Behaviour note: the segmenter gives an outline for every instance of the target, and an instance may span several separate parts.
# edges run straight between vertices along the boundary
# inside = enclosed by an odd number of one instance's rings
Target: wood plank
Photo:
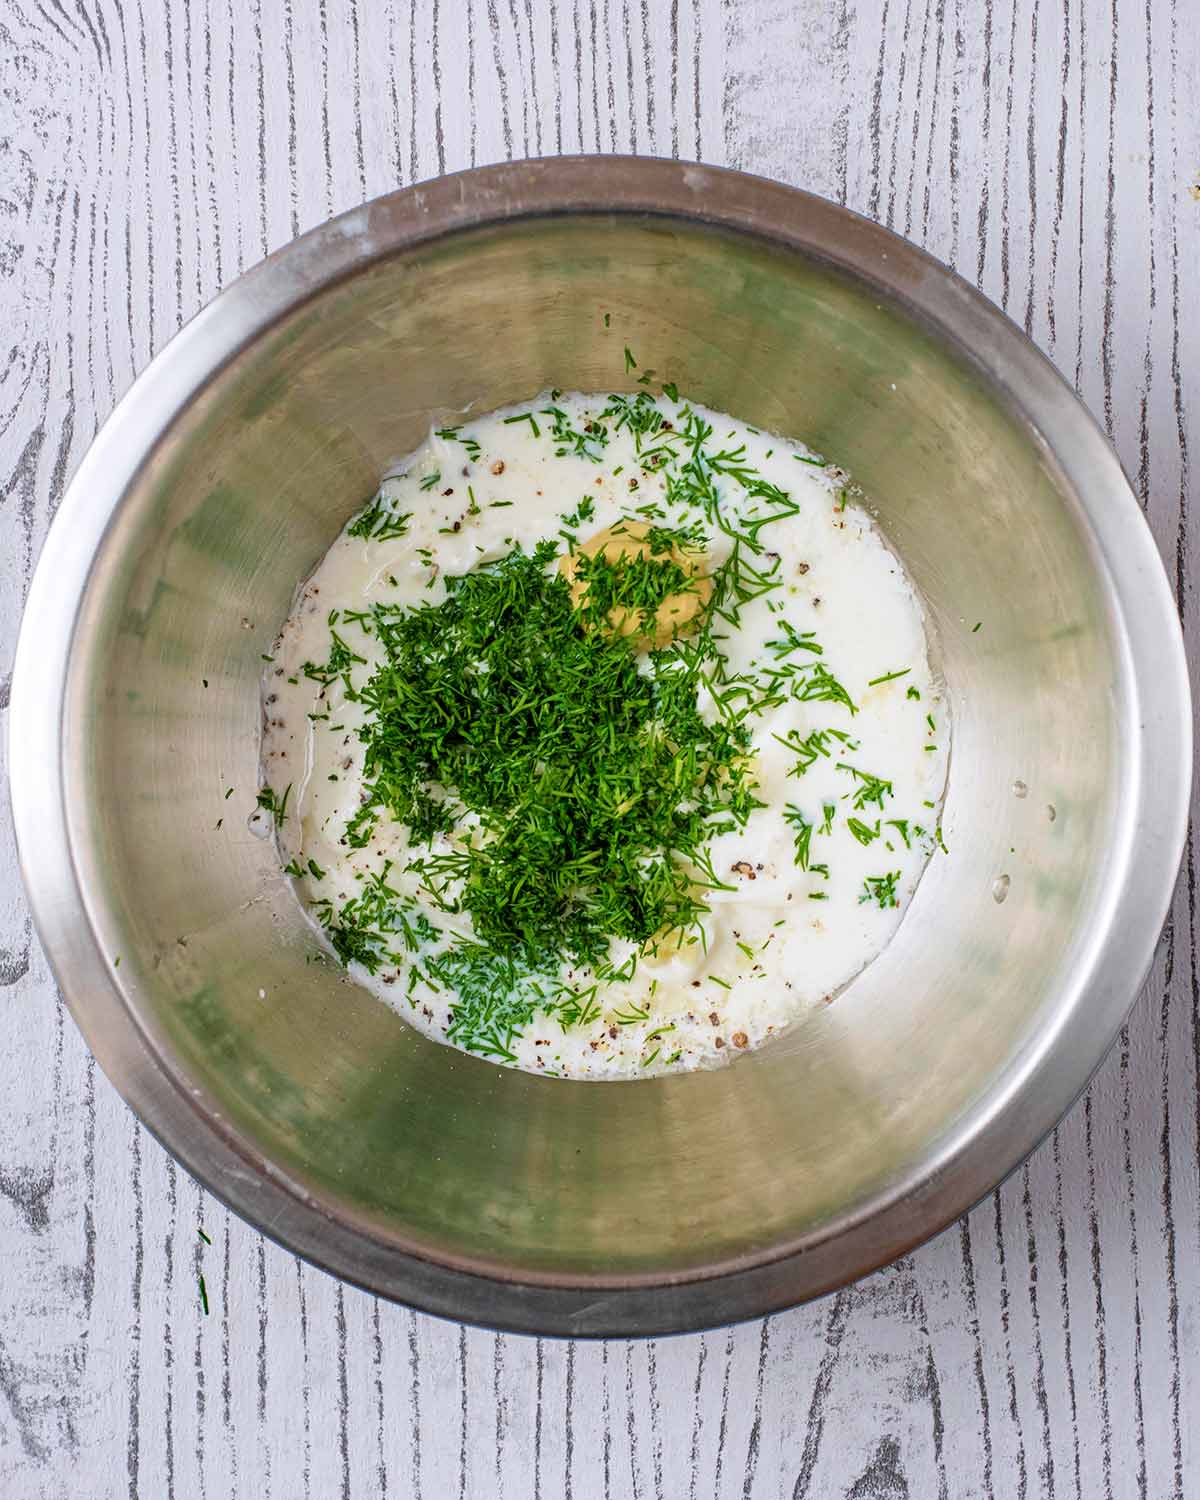
[[[1001,1190],[931,1245],[824,1303],[730,1331],[637,1344],[569,1344],[466,1331],[346,1289],[269,1244],[198,1189],[132,1118],[96,1068],[63,1010],[25,914],[6,803],[0,813],[0,999],[7,1023],[8,1086],[0,1113],[0,1493],[215,1496],[472,1496],[1179,1495],[1200,1483],[1200,1440],[1187,1416],[1200,1403],[1200,983],[1197,975],[1196,836],[1151,977],[1118,1049],[1055,1136]],[[1172,575],[1191,647],[1200,643],[1195,575],[1200,373],[1195,101],[1200,83],[1200,34],[1186,5],[1125,0],[800,0],[469,0],[322,0],[314,6],[279,0],[0,0],[0,721],[6,729],[12,649],[22,601],[50,516],[97,426],[155,350],[239,270],[333,212],[431,173],[540,152],[633,150],[727,163],[812,188],[911,235],[1002,304],[1074,383],[1118,446]]]

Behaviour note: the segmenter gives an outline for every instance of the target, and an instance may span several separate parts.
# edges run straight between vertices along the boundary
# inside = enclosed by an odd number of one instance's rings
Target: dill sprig
[[[570,453],[597,463],[602,461],[604,448],[609,441],[608,432],[602,422],[586,421],[582,430],[572,426],[567,413],[557,406],[553,405],[542,409],[540,414],[551,418],[550,437],[555,446],[555,456],[560,458]]]
[[[807,736],[801,737],[798,730],[791,730],[784,736],[772,735],[775,740],[797,756],[796,763],[788,773],[789,777],[804,775],[818,759],[830,757],[831,731],[814,730]]]
[[[320,665],[307,660],[302,667],[303,675],[326,686],[340,678],[345,678],[348,698],[354,695],[347,673],[352,665],[365,663],[365,658],[353,650],[339,633],[330,626],[331,646],[327,662]]]
[[[793,689],[793,695],[798,701],[807,702],[815,701],[837,703],[846,707],[852,715],[857,713],[857,707],[842,684],[819,662],[814,662]]]
[[[603,551],[592,555],[579,553],[576,560],[576,576],[585,588],[578,607],[581,620],[588,626],[617,625],[624,619],[631,619],[652,634],[654,618],[661,607],[673,597],[696,592],[694,577],[670,557],[621,554],[611,558]],[[649,540],[652,554],[655,549],[655,533],[652,529]]]
[[[286,818],[286,811],[293,784],[289,783],[281,797],[269,786],[262,787],[256,795],[256,802],[258,808],[271,814],[276,828],[281,827]]]
[[[798,808],[789,803],[784,809],[784,818],[794,830],[795,862],[802,870],[808,870],[812,837],[815,826],[806,819]]]
[[[750,727],[738,719],[706,723],[697,706],[698,691],[718,651],[710,629],[651,655],[646,673],[627,638],[585,627],[563,577],[547,570],[556,546],[545,541],[529,556],[519,549],[471,573],[445,577],[446,598],[406,612],[377,604],[371,621],[386,658],[358,693],[369,719],[363,728],[365,799],[346,832],[347,843],[362,845],[383,813],[406,827],[417,850],[408,866],[428,902],[449,913],[469,913],[476,940],[424,961],[425,971],[456,992],[449,1035],[465,1046],[503,1056],[535,1009],[554,1009],[535,982],[564,963],[587,964],[603,976],[612,939],[646,946],[693,931],[705,911],[704,892],[720,885],[705,848],[714,834],[743,826],[758,802],[749,765]],[[395,956],[376,886],[368,885],[356,901],[318,913],[340,958],[378,967]],[[628,585],[639,607],[654,610],[659,591],[676,592],[687,577],[677,564],[652,557],[634,559],[596,609],[625,603]],[[451,846],[431,847],[438,834],[450,835]],[[588,592],[609,574],[597,568]]]
[[[399,513],[393,510],[383,496],[379,494],[348,529],[348,535],[376,541],[392,540],[407,534],[411,513]]]
[[[478,440],[471,436],[463,434],[461,426],[452,426],[436,429],[436,436],[448,441],[457,441],[463,446],[469,459],[474,462],[480,457],[482,450]]]
[[[438,937],[438,931],[426,915],[402,899],[398,891],[388,883],[392,864],[389,860],[380,872],[365,878],[362,893],[337,907],[327,897],[314,902],[313,910],[324,928],[337,956],[346,964],[357,961],[373,976],[384,963],[402,964],[404,956],[391,945],[398,940],[409,953],[416,952],[421,942]]]
[[[575,510],[562,518],[564,527],[577,527],[592,519],[595,512],[595,504],[592,496],[584,495],[581,499]]]
[[[883,808],[885,798],[893,795],[893,785],[891,781],[876,776],[840,760],[837,764],[837,769],[849,773],[854,777],[856,784],[853,791],[853,806],[856,811],[861,810],[870,804]]]
[[[864,890],[859,899],[860,904],[874,902],[882,909],[898,907],[897,884],[900,878],[900,870],[876,877],[867,877],[864,882]]]

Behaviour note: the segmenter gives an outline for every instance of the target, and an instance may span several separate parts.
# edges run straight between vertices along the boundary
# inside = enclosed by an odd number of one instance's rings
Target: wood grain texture
[[[489,1335],[385,1305],[299,1263],[213,1203],[140,1128],[93,1064],[63,1009],[25,914],[6,803],[0,813],[0,996],[6,1041],[0,1123],[0,1494],[9,1500],[91,1497],[656,1497],[1157,1497],[1200,1495],[1200,1036],[1194,837],[1152,975],[1115,1052],[1061,1128],[1002,1189],[932,1244],[827,1301],[729,1332],[643,1343],[576,1344]],[[68,475],[135,372],[221,285],[296,233],[365,198],[441,171],[530,153],[628,150],[726,163],[812,188],[889,224],[951,263],[1030,331],[1108,429],[1137,488],[1174,583],[1190,643],[1200,642],[1197,596],[1200,420],[1200,205],[1188,191],[1200,167],[1200,32],[1193,0],[188,0],[0,0],[0,728],[6,730],[12,650],[28,577]]]

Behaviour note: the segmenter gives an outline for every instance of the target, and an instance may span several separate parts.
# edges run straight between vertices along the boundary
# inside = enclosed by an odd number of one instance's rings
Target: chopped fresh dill
[[[473,462],[479,458],[482,450],[478,441],[469,435],[463,436],[461,426],[436,429],[436,436],[449,441],[456,441],[462,444],[469,459]]]
[[[608,433],[602,422],[587,421],[581,429],[572,427],[566,412],[556,406],[544,408],[541,414],[551,418],[551,441],[556,445],[554,451],[557,458],[569,453],[599,463],[603,455],[602,451],[608,440]]]
[[[836,757],[858,753],[860,740],[788,704],[825,704],[857,716],[860,707],[836,675],[817,636],[786,618],[795,589],[767,528],[798,513],[802,502],[761,473],[736,430],[718,438],[709,419],[680,401],[678,388],[643,369],[635,392],[604,396],[586,409],[551,392],[548,405],[500,418],[507,426],[526,422],[547,456],[617,462],[543,540],[530,548],[506,536],[507,553],[449,575],[428,548],[416,550],[436,591],[424,603],[328,613],[329,657],[301,670],[323,688],[312,719],[346,718],[340,703],[358,705],[344,745],[357,741],[346,779],[361,796],[331,837],[350,849],[371,849],[375,874],[358,871],[352,899],[332,883],[311,905],[340,961],[362,966],[420,1007],[422,987],[438,995],[448,1041],[506,1062],[536,1015],[570,1028],[648,1023],[655,1001],[605,1005],[605,986],[634,979],[641,959],[682,948],[708,954],[708,893],[735,889],[716,871],[713,838],[744,829],[759,800],[755,719],[782,707],[802,725],[771,737],[789,752],[788,776],[801,777],[823,760],[851,778],[845,827],[861,845],[890,848],[880,815],[894,794],[892,782]],[[813,901],[839,896],[827,863],[813,863],[812,838],[835,834],[839,801],[810,801],[811,817],[790,801],[781,813],[793,837],[795,865],[827,886],[805,894]],[[651,537],[643,553],[585,552],[587,530],[623,473],[624,514]],[[692,632],[655,649],[651,622],[677,594],[698,592],[684,553],[710,551],[703,612],[686,611]],[[347,530],[370,541],[404,536],[412,518],[379,493]],[[772,637],[748,666],[725,655],[746,607],[757,602]],[[867,879],[861,901],[896,907],[900,871]],[[436,430],[476,462],[484,450],[459,424]],[[301,854],[284,868],[289,875],[323,881],[327,872]],[[659,1060],[667,1025],[645,1035],[644,1068]],[[754,945],[739,941],[739,977],[761,970]],[[397,866],[378,860],[399,830],[407,837]],[[892,819],[905,847],[922,848],[915,825]],[[870,688],[911,674],[908,665],[869,680]],[[408,482],[428,492],[443,482],[438,471]],[[291,786],[277,805],[258,802],[282,823]],[[466,517],[483,513],[469,484]],[[821,469],[823,458],[795,453],[796,461]],[[834,492],[839,513],[849,502],[845,486]],[[556,567],[565,549],[571,556],[569,577]],[[640,369],[626,346],[625,374]]]
[[[803,775],[820,757],[830,757],[829,741],[831,732],[815,730],[803,739],[795,729],[783,737],[772,735],[777,742],[783,745],[797,756],[797,763],[787,774],[796,776]]]
[[[564,1028],[574,1026],[585,1026],[600,1018],[602,1007],[598,998],[599,984],[594,984],[583,990],[565,987],[560,991],[555,1002],[555,1015]]]
[[[819,701],[837,703],[847,707],[852,715],[858,712],[857,707],[842,684],[819,661],[811,664],[808,671],[793,689],[793,696],[803,702]]]
[[[378,496],[348,529],[348,535],[377,541],[390,540],[407,534],[411,513],[398,513],[392,510],[382,496]]]
[[[814,638],[815,632],[798,633],[786,619],[779,622],[783,633],[780,638],[766,641],[766,645],[778,659],[785,658],[800,649],[820,656],[824,650]]]
[[[415,952],[421,941],[437,937],[437,930],[425,914],[403,900],[389,881],[392,864],[388,860],[381,871],[365,878],[361,893],[337,908],[327,899],[318,900],[312,908],[325,929],[334,950],[343,963],[357,962],[374,975],[384,963],[403,964],[403,955],[389,945],[398,940],[408,953]]]
[[[543,543],[529,555],[518,549],[468,574],[445,576],[446,599],[405,612],[376,605],[372,624],[386,659],[356,693],[364,708],[364,800],[344,835],[353,848],[367,844],[382,813],[405,826],[416,849],[407,867],[428,903],[449,913],[469,913],[476,938],[425,963],[457,995],[450,1035],[464,1046],[504,1056],[523,1023],[519,1015],[537,1002],[529,984],[567,962],[604,969],[611,939],[651,946],[692,933],[705,909],[705,891],[721,886],[704,847],[716,833],[740,827],[758,803],[749,762],[750,728],[735,717],[708,725],[698,711],[696,693],[722,660],[710,629],[650,656],[650,675],[641,672],[632,643],[607,631],[586,630],[563,577],[547,570],[555,544]],[[678,563],[649,556],[623,570],[597,567],[589,575],[589,595],[597,614],[630,603],[649,611],[688,580]],[[320,914],[339,957],[378,968],[392,957],[393,925],[367,889],[358,900]],[[418,847],[458,828],[469,814],[474,831],[458,835],[449,851]],[[499,1025],[504,996],[517,1008]]]
[[[853,793],[853,805],[855,810],[861,810],[872,803],[882,809],[884,798],[893,795],[893,783],[844,762],[838,761],[837,769],[850,773],[855,779],[856,784]]]
[[[271,814],[276,827],[281,827],[286,817],[286,809],[293,785],[289,783],[281,798],[277,796],[273,788],[269,786],[264,787],[256,794],[256,801],[258,808]]]
[[[354,664],[364,664],[365,658],[354,651],[337,631],[330,629],[331,646],[329,657],[326,663],[321,665],[306,661],[301,668],[305,676],[326,686],[346,674],[348,669]]]
[[[594,626],[608,622],[617,627],[624,617],[632,618],[644,629],[651,632],[654,616],[669,599],[697,591],[693,577],[672,559],[641,555],[610,557],[602,551],[594,555],[579,554],[576,564],[576,575],[585,588],[579,608],[580,619],[587,625]],[[653,553],[653,531],[650,545]]]
[[[860,904],[874,901],[882,909],[898,907],[898,901],[896,888],[902,872],[897,871],[876,877],[865,878],[863,894],[859,898]]]
[[[564,525],[568,527],[577,527],[591,520],[594,515],[595,507],[593,498],[586,494],[580,501],[575,510],[563,518]]]
[[[534,439],[540,437],[540,429],[533,412],[524,412],[503,419],[504,425],[512,425],[522,422],[528,422]]]
[[[808,870],[813,826],[794,805],[789,803],[784,809],[784,818],[794,829],[795,863],[803,870]]]

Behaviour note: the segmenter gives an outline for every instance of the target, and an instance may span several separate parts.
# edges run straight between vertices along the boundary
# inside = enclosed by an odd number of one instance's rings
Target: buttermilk
[[[282,862],[305,909],[348,971],[430,1037],[505,1064],[571,1078],[640,1077],[710,1064],[760,1044],[842,989],[889,941],[939,840],[950,726],[915,589],[841,472],[796,442],[769,435],[647,383],[636,394],[547,394],[528,404],[435,429],[347,526],[298,595],[267,668],[263,806],[275,814]]]

